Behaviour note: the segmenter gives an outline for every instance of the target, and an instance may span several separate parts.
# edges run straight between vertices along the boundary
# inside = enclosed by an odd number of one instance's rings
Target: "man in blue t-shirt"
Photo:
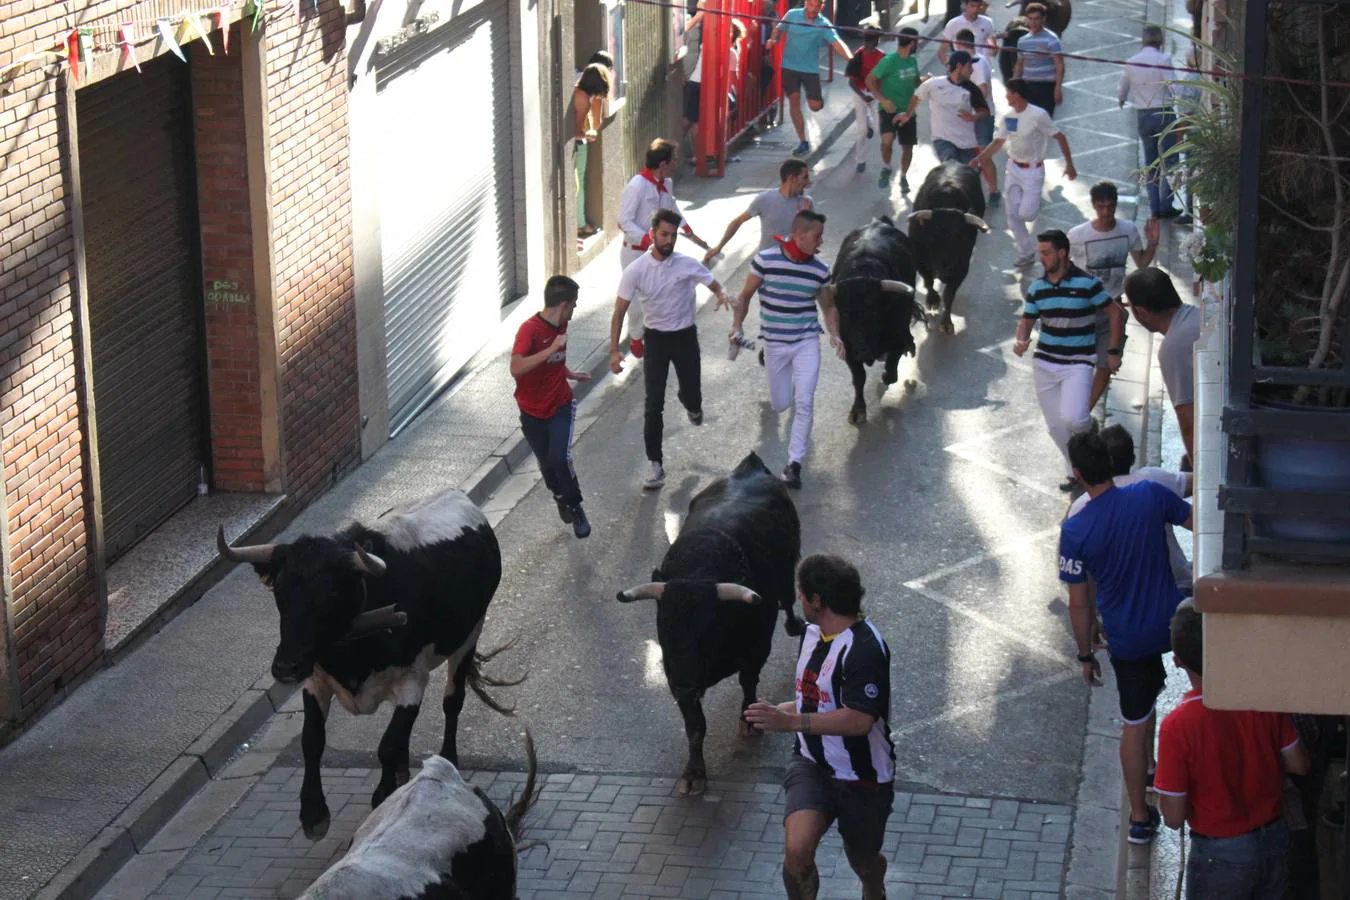
[[[1170,620],[1182,598],[1172,575],[1164,527],[1172,524],[1191,528],[1191,506],[1163,485],[1146,481],[1119,488],[1113,484],[1110,454],[1104,441],[1096,432],[1071,436],[1067,447],[1074,474],[1092,499],[1082,511],[1062,522],[1059,549],[1060,580],[1069,584],[1070,614],[1084,681],[1096,686],[1101,669],[1092,649],[1091,634],[1095,613],[1086,582],[1090,575],[1097,585],[1096,601],[1110,646],[1109,658],[1116,676],[1123,727],[1120,748],[1121,765],[1131,808],[1129,842],[1139,844],[1150,843],[1160,822],[1157,809],[1146,804],[1145,793],[1155,717],[1155,702],[1166,680],[1161,656],[1170,649]]]
[[[810,108],[813,112],[823,109],[823,97],[819,73],[821,48],[829,46],[847,62],[852,56],[850,49],[840,38],[830,20],[822,14],[823,0],[805,0],[804,6],[788,10],[776,26],[765,46],[766,51],[771,51],[780,39],[785,40],[781,61],[782,91],[788,97],[790,116],[800,141],[793,152],[793,156],[806,156],[810,151],[800,101],[800,92],[805,88]]]

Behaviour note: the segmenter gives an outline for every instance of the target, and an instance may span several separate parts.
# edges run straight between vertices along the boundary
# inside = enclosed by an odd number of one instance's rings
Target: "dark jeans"
[[[1175,120],[1175,116],[1164,108],[1137,109],[1137,124],[1139,138],[1143,146],[1145,170],[1145,182],[1151,215],[1156,218],[1163,211],[1172,207],[1173,192],[1164,172],[1176,161],[1167,158],[1160,165],[1158,161],[1161,155],[1166,153],[1177,141],[1175,133],[1163,134]]]
[[[645,350],[644,366],[645,400],[644,439],[647,458],[658,463],[662,462],[663,413],[669,368],[673,363],[678,384],[677,397],[686,410],[696,413],[702,410],[700,350],[695,326],[672,332],[657,331],[649,328],[644,332]]]
[[[522,412],[520,416],[521,427],[525,438],[537,460],[545,483],[556,499],[568,505],[578,505],[583,501],[570,452],[575,414],[575,399],[560,407],[550,419],[541,419]]]
[[[1192,834],[1190,855],[1187,861],[1187,899],[1193,900],[1279,900],[1283,897],[1287,873],[1289,832],[1282,819],[1243,835],[1225,838],[1207,838]]]
[[[1052,118],[1055,112],[1054,81],[1026,81],[1027,95],[1025,99],[1030,103],[1044,109]]]

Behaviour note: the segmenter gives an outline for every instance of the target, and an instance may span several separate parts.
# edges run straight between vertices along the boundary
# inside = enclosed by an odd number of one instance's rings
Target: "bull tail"
[[[504,814],[506,824],[518,851],[522,849],[523,825],[524,819],[538,800],[542,787],[537,785],[537,757],[531,731],[527,728],[525,732],[527,763],[526,779],[522,793],[515,798]]]
[[[781,605],[786,617],[784,624],[785,631],[789,636],[796,637],[802,636],[805,632],[805,626],[801,619],[796,616],[793,610],[793,602],[789,594],[789,598],[782,602]]]
[[[489,695],[488,688],[513,687],[522,684],[526,677],[525,674],[514,680],[487,675],[483,671],[483,667],[501,653],[512,648],[516,642],[515,637],[508,642],[482,654],[475,648],[470,658],[466,680],[467,684],[484,704],[498,713],[508,716],[514,716],[515,709],[504,705]]]

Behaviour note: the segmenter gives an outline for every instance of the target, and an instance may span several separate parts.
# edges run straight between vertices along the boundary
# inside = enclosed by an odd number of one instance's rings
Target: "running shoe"
[[[903,195],[910,192],[910,186],[905,175],[902,174],[900,180],[900,189]]]
[[[808,141],[802,140],[793,151],[792,156],[803,157],[808,155],[810,151],[810,146]]]
[[[882,167],[878,181],[878,188],[885,190],[889,188],[891,182],[892,170],[888,167]]]
[[[577,504],[571,508],[572,523],[575,536],[580,539],[584,539],[590,535],[592,529],[581,505]]]
[[[785,468],[780,476],[780,480],[789,488],[798,489],[802,488],[801,471],[801,463],[797,462],[790,462]]]
[[[996,208],[1002,206],[1002,199],[1001,194],[997,191],[992,191],[989,195],[987,205],[992,208]]]
[[[1130,844],[1143,845],[1149,844],[1154,840],[1161,822],[1161,816],[1158,809],[1153,806],[1147,806],[1148,822],[1130,822],[1127,840]]]
[[[696,411],[687,411],[687,413],[690,423],[695,426],[702,426],[704,419],[703,411],[701,409]]]
[[[664,484],[665,480],[663,466],[660,462],[651,461],[648,475],[642,485],[643,490],[652,491],[660,489]]]

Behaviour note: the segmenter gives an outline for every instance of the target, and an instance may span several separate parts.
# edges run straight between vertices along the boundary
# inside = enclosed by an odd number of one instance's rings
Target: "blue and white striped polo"
[[[761,339],[772,342],[791,343],[814,338],[821,332],[817,314],[816,294],[830,279],[829,266],[816,255],[802,263],[789,258],[779,244],[756,253],[752,261],[752,272],[762,280],[759,290],[761,309]]]
[[[1070,262],[1066,274],[1058,283],[1052,283],[1043,277],[1033,282],[1025,299],[1022,316],[1026,319],[1039,320],[1040,330],[1034,355],[1036,359],[1051,363],[1096,365],[1096,318],[1111,300],[1100,281]]]

